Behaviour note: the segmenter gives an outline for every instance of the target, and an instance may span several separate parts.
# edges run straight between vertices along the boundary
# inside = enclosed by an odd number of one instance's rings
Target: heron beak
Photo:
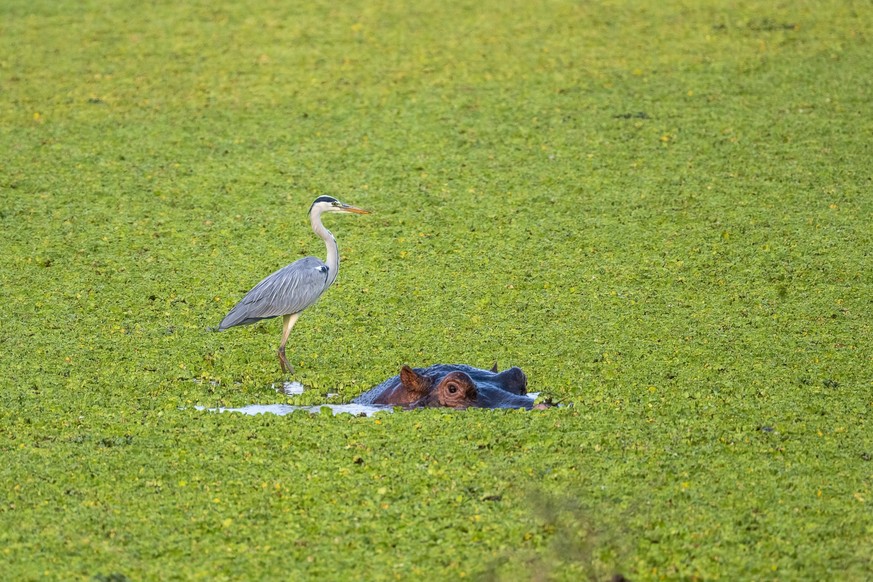
[[[355,207],[347,204],[342,204],[341,211],[350,213],[361,214],[370,214],[370,211]]]

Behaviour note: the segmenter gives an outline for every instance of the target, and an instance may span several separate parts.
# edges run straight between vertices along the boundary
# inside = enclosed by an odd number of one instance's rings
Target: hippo
[[[401,406],[407,409],[426,407],[447,407],[461,409],[470,407],[493,408],[521,408],[530,409],[534,407],[534,399],[526,395],[527,379],[521,368],[513,367],[498,373],[496,364],[490,371],[460,364],[438,364],[425,368],[414,368],[404,365],[399,374],[376,386],[354,399],[354,403],[365,405],[388,405]]]

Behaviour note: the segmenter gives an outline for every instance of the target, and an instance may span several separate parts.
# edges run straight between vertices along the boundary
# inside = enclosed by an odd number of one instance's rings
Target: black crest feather
[[[330,196],[322,195],[315,199],[312,204],[310,208],[310,212],[311,214],[312,207],[316,204],[321,202],[334,203],[338,203],[338,200]]]

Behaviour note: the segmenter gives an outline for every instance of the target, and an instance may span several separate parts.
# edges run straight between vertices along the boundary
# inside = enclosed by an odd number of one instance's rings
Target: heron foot
[[[294,374],[294,368],[289,363],[286,357],[284,347],[278,349],[278,356],[280,363],[281,368],[283,373]]]

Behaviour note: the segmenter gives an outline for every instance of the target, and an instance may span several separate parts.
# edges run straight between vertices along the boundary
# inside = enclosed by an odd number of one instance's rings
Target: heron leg
[[[290,332],[300,315],[300,313],[294,313],[296,314],[285,315],[283,319],[283,333],[281,342],[278,349],[278,356],[281,368],[283,373],[287,373],[294,374],[294,369],[288,362],[285,353],[285,348]]]

